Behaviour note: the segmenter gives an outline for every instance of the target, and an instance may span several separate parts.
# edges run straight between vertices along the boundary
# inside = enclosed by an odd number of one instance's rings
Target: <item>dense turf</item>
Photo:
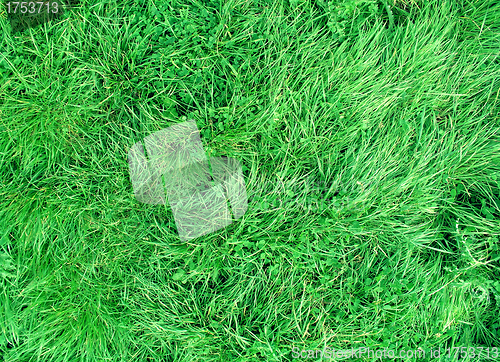
[[[37,27],[12,33],[4,12],[0,48],[0,357],[10,361],[293,361],[293,348],[310,349],[360,347],[402,349],[500,346],[500,131],[499,105],[500,83],[500,6],[493,0],[403,2],[359,0],[341,1],[154,1],[139,0],[114,2],[85,1],[59,18]],[[127,149],[149,134],[185,119],[196,119],[207,154],[234,157],[243,163],[249,201],[248,211],[241,220],[216,233],[187,242],[179,241],[170,207],[139,204],[134,197],[127,166]]]

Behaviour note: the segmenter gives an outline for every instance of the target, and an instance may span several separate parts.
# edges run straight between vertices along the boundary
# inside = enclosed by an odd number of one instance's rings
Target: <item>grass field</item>
[[[315,1],[305,0],[82,1],[59,17],[36,27],[13,31],[4,7],[1,11],[0,75],[0,360],[9,361],[265,361],[322,360],[315,350],[364,348],[408,351],[468,347],[462,361],[500,360],[500,355],[500,303],[500,4],[495,0],[384,1],[372,0]],[[130,180],[127,153],[131,146],[156,131],[189,119],[196,120],[207,155],[235,157],[243,166],[249,207],[242,219],[217,232],[186,242],[180,241],[170,207],[137,203]],[[410,356],[400,361],[456,361],[458,357],[434,359],[427,355],[420,359]],[[362,354],[346,360],[390,360]]]

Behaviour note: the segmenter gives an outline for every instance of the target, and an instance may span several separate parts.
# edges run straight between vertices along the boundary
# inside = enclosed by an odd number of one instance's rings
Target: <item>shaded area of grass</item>
[[[293,347],[310,349],[358,347],[405,349],[472,346],[493,347],[500,343],[499,223],[500,213],[499,75],[499,6],[492,1],[437,1],[390,4],[393,24],[383,2],[365,1],[216,2],[84,2],[60,19],[15,35],[5,31],[1,41],[0,88],[0,353],[7,361],[145,360],[291,360]],[[219,232],[185,243],[179,241],[169,207],[138,204],[134,199],[127,166],[127,148],[153,132],[190,117],[196,120],[208,153],[238,158],[244,166],[250,207],[242,220]]]

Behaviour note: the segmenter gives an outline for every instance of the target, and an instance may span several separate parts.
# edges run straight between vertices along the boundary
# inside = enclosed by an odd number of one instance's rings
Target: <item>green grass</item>
[[[500,112],[500,7],[496,0],[352,1],[149,1],[82,1],[79,7],[43,25],[13,33],[3,12],[0,56],[0,360],[15,361],[293,361],[292,349],[352,348],[393,349],[472,347],[500,347]],[[243,218],[221,231],[187,242],[180,242],[169,206],[139,204],[134,197],[127,164],[128,149],[149,134],[187,119],[196,120],[207,154],[234,157],[243,164],[250,207]]]

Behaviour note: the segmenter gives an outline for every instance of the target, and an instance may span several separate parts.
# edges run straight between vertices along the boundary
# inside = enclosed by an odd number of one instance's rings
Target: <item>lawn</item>
[[[11,361],[261,361],[329,360],[327,351],[364,349],[366,353],[343,359],[361,361],[390,360],[387,350],[398,354],[420,349],[428,353],[420,359],[409,354],[399,361],[457,361],[487,361],[500,359],[500,4],[495,0],[336,0],[210,0],[102,1],[82,0],[59,16],[33,27],[14,28],[3,5],[0,15],[0,360]],[[186,120],[195,120],[207,156],[228,156],[241,162],[249,205],[244,216],[224,229],[187,241],[180,240],[170,205],[141,204],[134,196],[127,158],[130,147],[153,133]],[[428,355],[440,347],[441,360]],[[385,358],[373,353],[386,349]]]

